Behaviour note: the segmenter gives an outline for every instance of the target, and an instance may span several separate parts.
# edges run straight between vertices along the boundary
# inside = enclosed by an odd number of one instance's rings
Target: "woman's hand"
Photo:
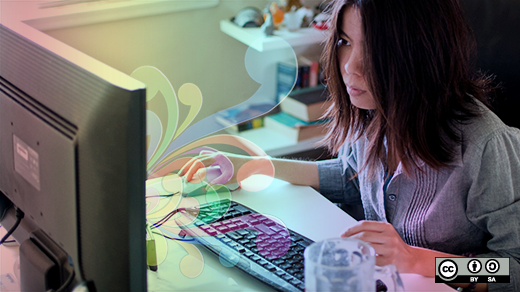
[[[229,153],[224,153],[217,151],[209,151],[205,150],[200,152],[200,155],[189,160],[180,170],[178,174],[185,177],[186,181],[190,182],[197,183],[207,178],[210,184],[218,184],[239,183],[241,187],[241,182],[251,176],[256,174],[260,174],[274,177],[274,166],[269,157],[265,156],[248,156]]]
[[[368,243],[375,249],[376,254],[376,265],[383,266],[390,264],[394,264],[400,273],[409,272],[414,272],[413,268],[416,259],[413,254],[414,248],[406,244],[402,239],[393,226],[389,223],[373,221],[361,221],[354,226],[346,230],[340,237],[348,237],[358,239]]]
[[[185,176],[186,181],[197,183],[203,180],[207,176],[210,183],[213,184],[223,184],[236,182],[236,178],[235,169],[239,168],[242,165],[235,166],[235,164],[242,164],[240,159],[233,159],[233,161],[226,155],[221,152],[215,151],[207,151],[205,150],[200,152],[200,155],[192,158],[181,168],[178,174],[181,176]]]

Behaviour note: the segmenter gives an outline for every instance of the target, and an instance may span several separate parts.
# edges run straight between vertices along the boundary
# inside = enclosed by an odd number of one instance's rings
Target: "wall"
[[[195,120],[199,120],[218,111],[231,106],[251,96],[260,86],[249,77],[244,65],[244,57],[248,47],[221,32],[219,28],[219,20],[229,19],[246,6],[264,7],[271,1],[263,0],[221,0],[220,4],[213,8],[195,10],[84,26],[48,31],[46,33],[123,72],[129,74],[139,67],[145,65],[154,66],[161,70],[170,81],[175,91],[184,83],[194,83],[200,88],[204,101],[200,112]],[[316,5],[319,1],[307,1],[307,5]]]

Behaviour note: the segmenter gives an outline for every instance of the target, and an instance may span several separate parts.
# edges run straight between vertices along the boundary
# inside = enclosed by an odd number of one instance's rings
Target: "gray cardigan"
[[[366,139],[360,139],[353,143],[345,143],[336,159],[322,161],[318,161],[318,166],[321,194],[333,201],[353,204],[362,203],[366,219],[390,222],[407,244],[459,255],[469,253],[484,257],[510,257],[510,268],[511,282],[507,284],[488,284],[489,291],[520,291],[520,130],[505,126],[497,116],[487,109],[483,109],[482,115],[461,126],[462,142],[456,149],[458,155],[449,166],[439,171],[435,171],[423,163],[420,170],[416,170],[411,177],[407,176],[399,165],[388,185],[385,196],[383,189],[385,174],[382,164],[375,179],[369,179],[364,171],[359,173],[356,179],[350,180],[364,161]]]

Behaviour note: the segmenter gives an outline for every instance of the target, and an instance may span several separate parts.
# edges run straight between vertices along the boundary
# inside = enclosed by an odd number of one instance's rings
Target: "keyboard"
[[[191,237],[198,243],[218,256],[223,265],[229,267],[233,266],[277,290],[284,291],[304,291],[304,261],[303,254],[306,247],[314,242],[310,239],[287,228],[278,219],[268,215],[260,214],[252,209],[234,201],[225,200],[204,204],[195,207],[178,209],[177,213],[182,216],[177,218],[178,226],[184,226],[183,230],[178,235],[182,237]],[[379,278],[376,282],[376,292],[382,292],[387,291],[387,287]]]
[[[288,291],[304,291],[304,284],[303,253],[305,248],[314,242],[313,241],[287,228],[276,218],[261,214],[243,205],[233,201],[226,200],[204,204],[196,207],[177,210],[184,218],[179,226],[190,226],[181,231],[180,236],[192,237],[203,246],[218,256],[222,264],[229,267],[233,266],[277,290]],[[185,224],[186,220],[191,221],[191,226]]]

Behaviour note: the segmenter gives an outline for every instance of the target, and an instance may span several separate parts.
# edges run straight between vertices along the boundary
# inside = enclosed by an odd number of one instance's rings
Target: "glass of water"
[[[314,243],[305,249],[304,253],[305,277],[305,287],[307,292],[314,291],[326,292],[331,291],[340,292],[344,291],[369,292],[376,292],[376,279],[382,279],[390,290],[387,291],[404,291],[404,287],[397,271],[393,265],[388,265],[384,267],[379,267],[375,266],[375,251],[370,245],[360,240],[345,238],[334,238]]]

